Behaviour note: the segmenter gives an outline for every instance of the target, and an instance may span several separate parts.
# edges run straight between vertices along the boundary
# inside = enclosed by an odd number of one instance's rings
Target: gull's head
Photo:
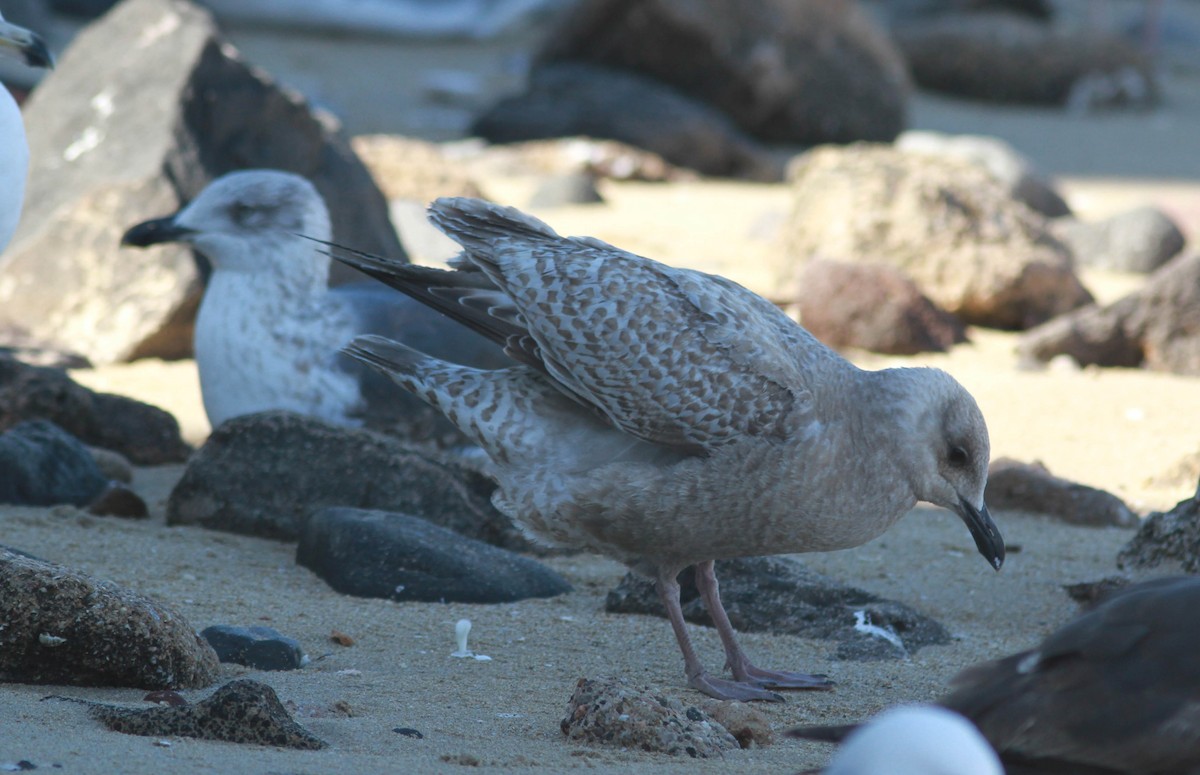
[[[1005,557],[1004,541],[988,512],[984,499],[990,456],[990,443],[985,421],[974,398],[950,375],[935,369],[901,369],[891,371],[902,375],[908,389],[903,400],[907,403],[899,414],[911,426],[903,429],[907,440],[900,454],[905,455],[915,496],[919,499],[954,511],[968,527],[979,552],[998,571]]]
[[[0,54],[14,58],[31,67],[45,68],[52,69],[54,65],[53,58],[47,46],[40,36],[27,29],[8,22],[0,14]]]
[[[1003,775],[1003,769],[997,755],[980,733],[966,718],[940,707],[929,705],[899,706],[884,712],[854,732],[845,740],[825,771],[826,775],[943,775]]]
[[[227,174],[213,181],[185,207],[173,215],[150,220],[131,227],[122,238],[122,244],[141,247],[169,242],[180,242],[192,246],[211,262],[215,271],[279,274],[290,277],[320,276],[322,286],[328,273],[329,260],[311,239],[329,241],[331,234],[329,216],[324,201],[311,183],[299,175],[273,170],[247,170]]]

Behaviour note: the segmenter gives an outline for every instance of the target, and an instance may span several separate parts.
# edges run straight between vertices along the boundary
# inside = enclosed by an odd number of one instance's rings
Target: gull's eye
[[[244,226],[250,218],[254,208],[243,202],[236,202],[229,206],[229,215],[233,222],[240,226]]]
[[[969,456],[966,450],[960,446],[954,446],[949,450],[948,457],[948,461],[952,466],[959,467],[965,467],[969,461]]]

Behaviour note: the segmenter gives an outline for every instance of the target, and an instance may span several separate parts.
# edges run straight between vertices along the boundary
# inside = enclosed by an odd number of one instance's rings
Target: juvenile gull
[[[1008,773],[1079,775],[1182,775],[1200,772],[1200,633],[1196,613],[1200,608],[1200,577],[1162,578],[1128,587],[1049,635],[1037,648],[966,669],[952,681],[952,692],[939,703],[971,720],[998,752]],[[788,734],[812,739],[839,740],[855,728],[850,725],[838,727],[811,727],[794,730]]]
[[[385,425],[414,410],[427,411],[424,405],[338,351],[359,332],[387,330],[396,338],[455,361],[486,367],[512,365],[489,342],[431,309],[371,281],[327,288],[330,260],[321,242],[330,240],[331,228],[326,203],[308,180],[293,174],[270,169],[233,172],[215,180],[177,214],[137,224],[125,233],[121,244],[142,247],[165,242],[187,243],[207,258],[213,268],[196,318],[194,347],[205,411],[213,428],[233,417],[273,409],[287,409],[340,425]]]
[[[654,578],[684,657],[688,684],[712,697],[743,700],[781,698],[770,688],[827,688],[825,677],[759,669],[742,652],[720,600],[712,563],[717,558],[831,550],[856,546],[880,535],[920,499],[951,508],[965,521],[987,562],[999,569],[1005,546],[983,503],[989,448],[987,430],[975,401],[951,376],[933,369],[860,370],[824,346],[770,303],[727,279],[659,264],[590,238],[562,238],[541,222],[517,211],[470,199],[438,199],[430,208],[431,220],[464,248],[457,272],[432,270],[359,254],[337,257],[450,315],[500,344],[520,365],[488,373],[456,366],[378,336],[358,337],[346,351],[379,369],[442,411],[493,458],[499,487],[492,499],[499,508],[542,541],[603,552]],[[724,645],[732,681],[708,675],[692,647],[681,612],[677,574],[695,564],[698,587]]]
[[[0,254],[6,248],[16,229],[21,214],[29,161],[29,152],[20,108],[7,88],[0,85],[0,204]],[[32,67],[53,67],[53,60],[47,47],[41,38],[27,29],[7,22],[0,15],[0,54],[17,59]]]

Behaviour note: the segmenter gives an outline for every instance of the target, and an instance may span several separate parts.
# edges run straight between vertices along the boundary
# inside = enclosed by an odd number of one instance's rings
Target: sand
[[[71,773],[236,772],[453,772],[473,763],[496,771],[791,772],[823,764],[830,749],[789,739],[704,762],[565,742],[558,725],[577,678],[619,675],[691,702],[700,699],[684,685],[681,659],[665,619],[605,614],[604,595],[625,573],[616,562],[590,555],[549,560],[576,588],[555,599],[491,606],[398,603],[342,597],[293,561],[294,545],[163,524],[165,501],[182,467],[139,469],[134,485],[151,506],[152,517],[138,522],[92,517],[68,506],[48,509],[0,507],[0,541],[174,603],[197,629],[216,623],[271,626],[300,641],[314,661],[299,672],[265,673],[224,665],[223,681],[247,674],[271,684],[306,727],[332,745],[322,752],[295,752],[175,738],[163,741],[109,733],[74,704],[38,701],[48,693],[138,704],[144,691],[0,685],[0,765],[21,760]],[[883,537],[858,549],[803,558],[810,567],[933,615],[955,635],[951,645],[924,648],[907,660],[859,663],[834,660],[835,644],[788,636],[744,635],[744,645],[760,665],[828,673],[839,685],[830,693],[792,693],[785,704],[759,705],[775,728],[861,718],[892,704],[935,699],[961,667],[1030,646],[1076,611],[1061,585],[1114,574],[1116,553],[1132,531],[1070,527],[1042,517],[1010,512],[994,514],[1011,550],[999,574],[977,555],[965,527],[950,513],[921,506]],[[1195,477],[1168,473],[1200,449],[1197,380],[1136,370],[1018,370],[1012,334],[972,330],[972,342],[943,355],[902,358],[854,355],[863,367],[927,364],[950,370],[977,397],[992,432],[993,455],[1043,461],[1055,474],[1110,490],[1141,512],[1168,507],[1195,490]],[[914,109],[915,127],[1010,135],[1054,175],[1082,215],[1094,218],[1147,202],[1166,206],[1195,237],[1200,233],[1200,186],[1194,156],[1200,101],[1183,99],[1152,113],[1114,114],[1082,119],[1047,110],[984,107],[921,96]],[[538,212],[563,233],[592,234],[648,256],[730,275],[752,287],[770,291],[761,265],[778,246],[772,231],[790,206],[785,186],[688,181],[667,185],[605,183],[608,205]],[[199,445],[210,430],[201,411],[194,363],[146,362],[75,373],[81,383],[155,403],[175,414],[189,440]],[[1084,280],[1101,298],[1114,298],[1137,284],[1136,278],[1085,272]],[[524,206],[531,181],[484,180],[484,188],[499,201]],[[473,620],[472,647],[491,662],[453,659],[455,620]],[[698,649],[714,669],[721,652],[714,630],[693,628]],[[1145,164],[1103,159],[1136,140]],[[349,648],[329,640],[334,629],[355,640]],[[423,740],[396,734],[396,727],[416,728]],[[1177,93],[1199,94],[1194,76]],[[330,709],[339,701],[352,709],[349,718]]]

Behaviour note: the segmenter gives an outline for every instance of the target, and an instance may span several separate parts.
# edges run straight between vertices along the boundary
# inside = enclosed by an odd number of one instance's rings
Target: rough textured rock
[[[818,148],[799,157],[792,164],[793,211],[786,231],[788,261],[777,268],[783,298],[794,298],[800,271],[809,260],[826,259],[854,263],[887,261],[905,271],[932,301],[967,323],[1007,329],[1025,329],[1093,300],[1073,272],[1070,252],[1052,236],[1046,219],[1011,197],[1009,190],[986,170],[970,162],[899,151],[889,146],[863,144],[854,146]]]
[[[949,643],[949,635],[941,624],[899,603],[888,601],[807,570],[795,560],[773,557],[717,561],[716,570],[725,607],[735,629],[744,632],[766,632],[840,641],[838,657],[845,659],[880,659],[904,657],[926,645]],[[606,596],[605,611],[666,616],[652,582],[631,572]],[[693,570],[689,567],[679,577],[685,619],[696,624],[713,626],[694,584]]]
[[[201,688],[212,684],[220,673],[216,654],[194,631],[185,618],[169,606],[62,566],[16,555],[0,549],[0,620],[5,626],[0,629],[0,681],[98,686],[128,686],[144,688]]]
[[[550,597],[569,591],[571,587],[559,574],[532,559],[463,536],[418,517],[396,513],[345,508],[327,508],[312,513],[302,530],[297,550],[297,563],[310,569],[339,592],[356,596],[430,602],[494,603],[511,602],[532,597]]]
[[[803,145],[861,140],[889,141],[904,128],[909,85],[905,64],[887,35],[857,3],[847,0],[588,0],[579,4],[548,37],[540,61],[583,61],[644,74],[717,108],[754,137],[771,142]]]
[[[805,266],[798,282],[798,301],[803,325],[821,341],[835,348],[858,348],[881,353],[906,355],[929,351],[944,352],[953,345],[967,340],[964,327],[956,318],[933,304],[900,269],[882,264],[848,264],[830,261],[813,261]]]
[[[236,418],[218,427],[191,460],[167,503],[167,524],[197,524],[213,529],[290,540],[298,538],[308,513],[330,505],[411,513],[479,541],[521,551],[531,546],[507,517],[495,510],[489,499],[495,484],[465,466],[439,460],[386,436],[363,430],[334,427],[311,418],[285,412],[269,412]]]
[[[121,396],[94,392],[74,382],[66,373],[56,369],[32,366],[0,357],[0,431],[25,420],[38,418],[50,420],[86,444],[118,452],[140,466],[184,461],[192,450],[182,439],[178,423],[173,417],[161,409]]]
[[[1063,219],[1052,222],[1056,236],[1071,249],[1078,265],[1135,273],[1150,273],[1162,266],[1185,247],[1186,238],[1173,220],[1156,207],[1147,206],[1116,215],[1100,221],[1088,222],[1071,219]]]
[[[263,626],[239,627],[228,625],[212,625],[201,631],[200,636],[213,648],[222,663],[230,662],[261,670],[294,670],[303,666],[308,660],[299,642],[278,632],[272,628]]]
[[[1006,186],[1011,196],[1046,217],[1056,218],[1071,214],[1070,207],[1050,182],[1038,174],[1030,160],[1001,138],[979,135],[952,135],[929,131],[912,130],[903,133],[896,139],[895,146],[898,150],[972,162],[985,168]]]
[[[1090,305],[1026,332],[1019,341],[1018,352],[1025,360],[1045,362],[1059,355],[1069,355],[1081,365],[1124,367],[1143,366],[1150,369],[1185,374],[1200,374],[1200,254],[1185,254],[1177,257],[1151,275],[1140,289],[1106,306]]]
[[[894,37],[910,66],[914,81],[923,88],[982,100],[1042,104],[1068,104],[1082,108],[1120,104],[1146,104],[1157,98],[1157,88],[1149,60],[1135,47],[1119,39],[1083,33],[1065,33],[1026,18],[1002,12],[943,14],[912,21],[893,29]]]
[[[594,679],[580,678],[567,707],[567,712],[559,726],[570,741],[593,743],[694,758],[720,757],[725,752],[739,749],[739,744],[732,734],[698,707],[685,705],[677,699],[666,697],[651,687],[635,687],[619,679]]]
[[[201,270],[182,246],[150,251],[120,250],[120,235],[130,224],[174,210],[220,174],[245,167],[277,167],[310,177],[330,205],[335,238],[345,244],[390,255],[404,255],[387,217],[386,203],[330,116],[315,113],[298,94],[281,89],[264,73],[251,67],[219,36],[209,15],[197,6],[180,0],[129,0],[81,32],[28,102],[24,114],[31,151],[30,177],[21,226],[0,263],[0,327],[24,328],[35,340],[85,354],[96,364],[145,356],[181,357],[191,352],[191,324],[200,292]]]
[[[1155,568],[1165,564],[1177,566],[1184,572],[1192,574],[1200,573],[1200,487],[1197,494],[1176,504],[1169,512],[1152,512],[1142,523],[1137,533],[1118,554],[1117,563],[1119,568]]]
[[[526,92],[500,100],[475,120],[471,132],[496,144],[582,135],[617,140],[657,154],[668,161],[708,175],[767,180],[780,180],[783,171],[765,149],[740,130],[722,113],[657,81],[632,73],[588,64],[556,63],[534,71]]]
[[[329,745],[296,723],[271,687],[258,681],[242,678],[227,683],[207,698],[194,704],[168,705],[149,708],[131,708],[71,698],[56,697],[88,705],[89,714],[112,730],[126,734],[157,737],[181,737],[317,751]]]
[[[1044,514],[1070,524],[1089,526],[1113,526],[1130,527],[1138,524],[1138,517],[1118,497],[1102,490],[1056,477],[1040,462],[1024,463],[1007,458],[999,458],[990,463],[985,499],[992,510],[1012,509]]]
[[[0,434],[0,503],[43,506],[65,503],[80,506],[88,504],[105,489],[107,481],[84,445],[49,420],[30,420],[16,425]]]

